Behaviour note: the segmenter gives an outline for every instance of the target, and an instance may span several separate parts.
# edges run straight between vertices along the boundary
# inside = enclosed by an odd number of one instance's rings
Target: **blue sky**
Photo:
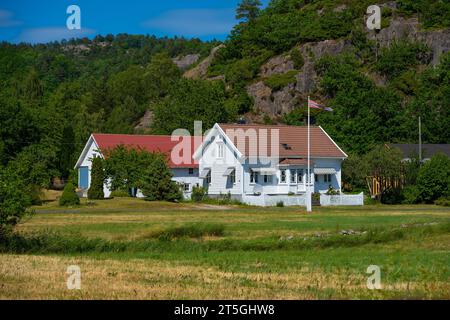
[[[197,37],[204,40],[217,39],[224,40],[236,21],[234,15],[239,0],[129,0],[112,0],[108,1],[90,0],[1,0],[0,5],[0,41],[40,43],[75,37],[87,37],[91,38],[98,34],[106,35],[110,33],[151,34],[158,36],[183,36],[188,38]],[[81,30],[67,30],[66,21],[69,16],[66,12],[69,5],[78,5],[81,10]],[[263,5],[267,4],[270,0],[262,0]]]

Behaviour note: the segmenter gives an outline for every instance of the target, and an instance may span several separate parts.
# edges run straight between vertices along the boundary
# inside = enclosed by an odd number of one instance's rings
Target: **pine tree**
[[[105,176],[103,168],[103,161],[100,157],[96,157],[92,160],[91,181],[91,185],[88,191],[88,198],[91,199],[103,199],[104,197],[103,187],[105,178]]]
[[[255,19],[258,15],[260,11],[260,8],[261,4],[260,0],[242,0],[242,1],[239,5],[236,11],[236,19],[239,20],[245,20],[249,22]]]
[[[154,201],[173,201],[180,200],[182,196],[179,186],[172,179],[172,174],[166,162],[164,155],[158,153],[150,166],[145,171],[140,184],[140,188],[147,200]]]

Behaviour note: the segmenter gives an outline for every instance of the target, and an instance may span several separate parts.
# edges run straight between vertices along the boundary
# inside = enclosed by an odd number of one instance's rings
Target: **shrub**
[[[410,186],[405,186],[402,191],[403,199],[403,203],[406,204],[415,204],[419,202],[419,192],[417,186],[413,185],[408,185]]]
[[[381,198],[381,203],[386,204],[399,204],[403,202],[404,198],[404,197],[400,188],[389,188],[382,193]]]
[[[207,193],[207,191],[205,188],[198,186],[194,186],[192,190],[191,199],[192,201],[197,202],[201,202],[205,197]]]
[[[435,201],[436,206],[437,205],[441,206],[450,207],[450,198],[441,198]]]
[[[417,180],[417,186],[419,193],[419,198],[421,202],[431,203],[440,198],[450,196],[450,158],[443,154],[437,154],[428,161],[421,167]]]
[[[264,80],[264,83],[273,90],[276,91],[281,89],[292,83],[296,82],[296,76],[298,72],[294,70],[287,72],[283,74],[275,74]]]
[[[276,203],[276,207],[284,207],[284,202],[282,201],[280,201]]]
[[[103,167],[103,160],[99,157],[95,157],[92,161],[91,182],[90,189],[89,187],[88,194],[88,198],[91,199],[104,199],[103,184],[104,186],[105,175]]]
[[[292,60],[294,64],[294,68],[297,70],[301,69],[304,65],[304,59],[302,53],[296,48],[292,50],[290,55]]]
[[[78,205],[80,204],[80,200],[77,194],[76,195],[75,187],[72,182],[69,181],[65,186],[64,189],[63,193],[59,200],[59,205],[62,206],[69,206]]]
[[[112,191],[110,197],[114,198],[116,197],[120,198],[121,197],[130,197],[130,193],[129,195],[128,191],[121,189],[116,190]]]

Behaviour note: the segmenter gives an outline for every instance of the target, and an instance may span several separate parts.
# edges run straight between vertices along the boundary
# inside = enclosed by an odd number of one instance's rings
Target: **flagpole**
[[[307,212],[312,212],[312,199],[310,186],[311,182],[310,165],[310,115],[310,96],[308,96],[308,146],[308,158],[307,183],[307,197],[306,202]]]

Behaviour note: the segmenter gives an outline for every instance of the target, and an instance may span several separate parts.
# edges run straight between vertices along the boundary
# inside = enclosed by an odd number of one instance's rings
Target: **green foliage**
[[[182,194],[180,188],[176,182],[172,181],[172,174],[167,164],[167,161],[164,155],[160,154],[155,154],[153,160],[150,165],[143,170],[143,174],[139,182],[139,187],[148,201],[178,201],[182,199]]]
[[[104,164],[105,174],[106,178],[111,180],[111,191],[120,190],[127,190],[137,187],[141,178],[144,174],[144,170],[150,166],[154,159],[155,155],[144,150],[124,147],[124,145],[120,145],[113,149],[104,151],[105,159]]]
[[[419,194],[420,196],[417,186],[413,185],[406,185],[402,190],[403,203],[406,204],[415,204],[419,202]]]
[[[236,11],[236,19],[239,20],[244,20],[249,22],[254,20],[258,15],[260,11],[260,8],[261,4],[260,0],[241,0]]]
[[[448,1],[436,0],[397,0],[397,3],[400,13],[410,16],[414,14],[418,14],[419,20],[425,28],[441,28],[450,27],[450,4]]]
[[[113,198],[123,198],[130,197],[130,194],[125,190],[119,190],[121,189],[112,191],[110,196]]]
[[[292,60],[294,64],[294,68],[297,70],[300,70],[304,65],[304,58],[302,54],[299,49],[296,48],[292,50],[290,54],[291,60]]]
[[[88,198],[93,200],[100,199],[104,199],[104,194],[103,187],[105,179],[105,174],[103,166],[103,159],[99,157],[94,157],[92,160],[91,178],[91,182],[90,187],[88,191]]]
[[[9,168],[5,168],[0,165],[0,240],[3,239],[22,218],[26,213],[27,207],[31,205],[31,200],[27,186],[17,173]]]
[[[282,201],[280,201],[276,203],[276,207],[284,207],[284,202]]]
[[[152,126],[152,132],[158,134],[171,134],[175,129],[182,128],[187,129],[193,133],[194,121],[203,121],[203,128],[210,128],[216,123],[220,123],[227,122],[230,118],[234,119],[235,115],[228,114],[224,107],[226,95],[224,86],[222,82],[212,82],[200,80],[193,80],[183,79],[178,81],[176,85],[171,88],[169,96],[165,99],[153,106],[154,116],[154,120]]]
[[[428,64],[431,59],[431,51],[425,44],[417,42],[418,43],[413,43],[406,41],[394,42],[390,47],[383,48],[375,68],[390,78],[393,78],[398,76],[405,71],[420,64]]]
[[[450,207],[450,198],[441,198],[437,200],[436,199],[435,204],[439,206]]]
[[[281,74],[275,74],[264,80],[264,83],[272,89],[272,90],[277,91],[285,87],[290,84],[292,84],[296,82],[296,76],[298,72],[294,70]]]
[[[366,190],[367,188],[366,178],[369,171],[368,164],[365,158],[356,154],[351,154],[347,159],[343,161],[342,166],[342,174],[343,190],[349,192],[357,190]]]
[[[192,201],[196,202],[200,202],[204,200],[206,196],[207,192],[208,191],[204,188],[200,186],[194,186],[192,190],[191,199]]]
[[[73,206],[78,205],[80,204],[80,200],[77,194],[76,195],[75,187],[71,181],[68,181],[65,186],[62,194],[59,200],[59,205],[62,206]]]
[[[431,158],[431,160],[426,162],[422,167],[417,178],[417,186],[419,193],[419,198],[421,202],[432,203],[436,200],[442,197],[446,197],[450,196],[450,158],[443,154],[437,154]]]

